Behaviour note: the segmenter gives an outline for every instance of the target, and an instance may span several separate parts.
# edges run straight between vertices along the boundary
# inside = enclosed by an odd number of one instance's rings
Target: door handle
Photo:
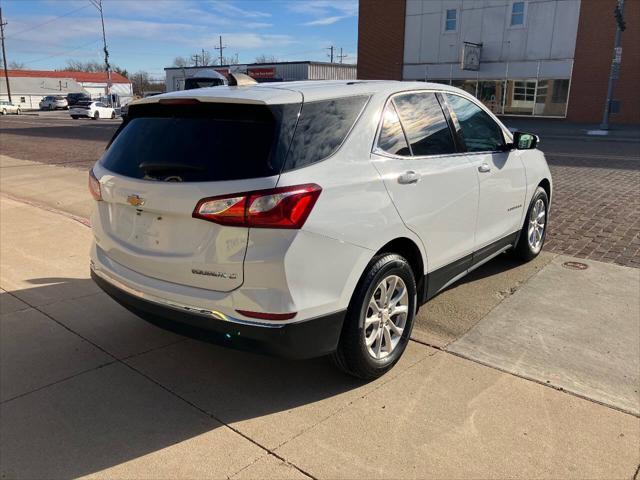
[[[420,179],[420,174],[419,174],[414,171],[407,171],[399,176],[398,179],[398,183],[403,184],[412,184],[417,183]]]
[[[486,173],[491,171],[491,167],[487,163],[483,163],[478,167],[478,171],[482,173]]]

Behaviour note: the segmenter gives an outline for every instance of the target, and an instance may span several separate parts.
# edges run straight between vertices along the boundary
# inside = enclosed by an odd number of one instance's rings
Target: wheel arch
[[[414,274],[417,292],[418,304],[422,304],[422,300],[425,296],[425,263],[423,259],[423,254],[418,245],[412,240],[406,237],[398,237],[388,242],[384,245],[376,252],[375,256],[386,253],[394,253],[403,256],[408,262]]]
[[[538,186],[543,188],[546,192],[550,202],[552,194],[551,189],[551,184],[548,178],[543,178],[538,185]]]

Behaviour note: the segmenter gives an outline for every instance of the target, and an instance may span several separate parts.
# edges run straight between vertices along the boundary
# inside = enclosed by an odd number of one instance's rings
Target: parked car
[[[73,106],[79,104],[77,103],[91,101],[91,96],[85,93],[71,93],[67,95],[67,99],[69,108],[73,107]]]
[[[21,107],[18,105],[16,105],[11,102],[3,100],[0,100],[0,113],[3,115],[11,114],[15,114],[20,115],[21,113]]]
[[[461,90],[446,85],[412,82],[325,81],[214,88],[169,93],[137,101],[129,107],[129,116],[89,175],[89,188],[96,201],[91,221],[95,239],[91,252],[91,275],[101,288],[131,311],[156,324],[231,347],[298,358],[330,355],[337,366],[350,374],[368,379],[382,375],[398,361],[408,343],[417,308],[468,272],[506,251],[525,262],[537,256],[544,244],[552,187],[551,175],[535,134],[511,133],[480,101]]]
[[[129,106],[129,103],[127,103],[120,108],[120,116],[121,116],[123,120],[127,118]]]
[[[71,118],[76,119],[83,117],[90,118],[96,120],[103,118],[108,118],[112,119],[116,117],[116,114],[114,109],[105,105],[104,103],[95,101],[83,101],[73,106],[69,111]]]
[[[68,103],[67,99],[63,96],[46,96],[40,102],[38,107],[42,110],[68,109]]]

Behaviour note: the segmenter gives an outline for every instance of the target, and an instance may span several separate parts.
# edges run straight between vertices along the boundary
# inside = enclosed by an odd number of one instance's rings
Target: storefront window
[[[534,115],[553,116],[564,116],[566,113],[567,102],[568,96],[569,80],[538,80]]]
[[[502,81],[480,81],[478,84],[478,94],[477,96],[487,108],[496,114],[502,114],[502,95],[504,84]]]
[[[477,97],[489,110],[498,115],[551,116],[566,116],[570,79],[534,79],[484,80],[428,80],[437,83],[448,83],[453,86],[461,89]]]
[[[477,82],[474,80],[453,80],[451,84],[453,86],[461,89],[475,96],[477,94],[476,90],[477,86]]]
[[[524,79],[522,80],[508,80],[506,83],[506,94],[504,104],[504,114],[533,115],[536,87],[536,79]]]

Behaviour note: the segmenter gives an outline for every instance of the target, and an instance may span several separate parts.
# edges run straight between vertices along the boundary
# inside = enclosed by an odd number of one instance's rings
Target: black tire
[[[7,115],[7,113],[6,109],[3,109],[1,113],[2,113],[3,117],[5,115]]]
[[[115,110],[113,113],[112,111],[111,117],[109,118],[114,119],[116,118]]]
[[[520,233],[517,245],[513,251],[514,256],[524,262],[527,262],[537,257],[542,249],[546,236],[548,221],[548,215],[549,201],[547,193],[542,187],[538,187],[534,194],[528,209],[521,232]],[[544,204],[544,228],[542,232],[539,248],[533,248],[529,241],[529,234],[530,216],[538,200],[542,200]]]
[[[21,110],[22,109],[18,108],[16,113],[17,115],[21,115]]]
[[[75,120],[77,120],[79,117],[75,115],[72,115],[71,118]]]
[[[380,377],[392,368],[397,362],[403,353],[408,343],[413,325],[416,308],[416,284],[412,269],[405,258],[396,254],[381,254],[372,260],[359,282],[353,295],[346,315],[337,350],[332,354],[331,359],[336,366],[348,374],[362,379],[369,380]],[[376,359],[368,351],[365,343],[364,320],[369,308],[369,301],[375,293],[375,289],[383,279],[390,275],[396,275],[404,281],[408,294],[408,313],[403,331],[394,350],[384,358]]]
[[[55,109],[54,105],[52,104],[49,105],[49,110],[52,111]]]
[[[100,116],[98,111],[96,111],[93,116],[94,121],[95,120],[99,120]]]

